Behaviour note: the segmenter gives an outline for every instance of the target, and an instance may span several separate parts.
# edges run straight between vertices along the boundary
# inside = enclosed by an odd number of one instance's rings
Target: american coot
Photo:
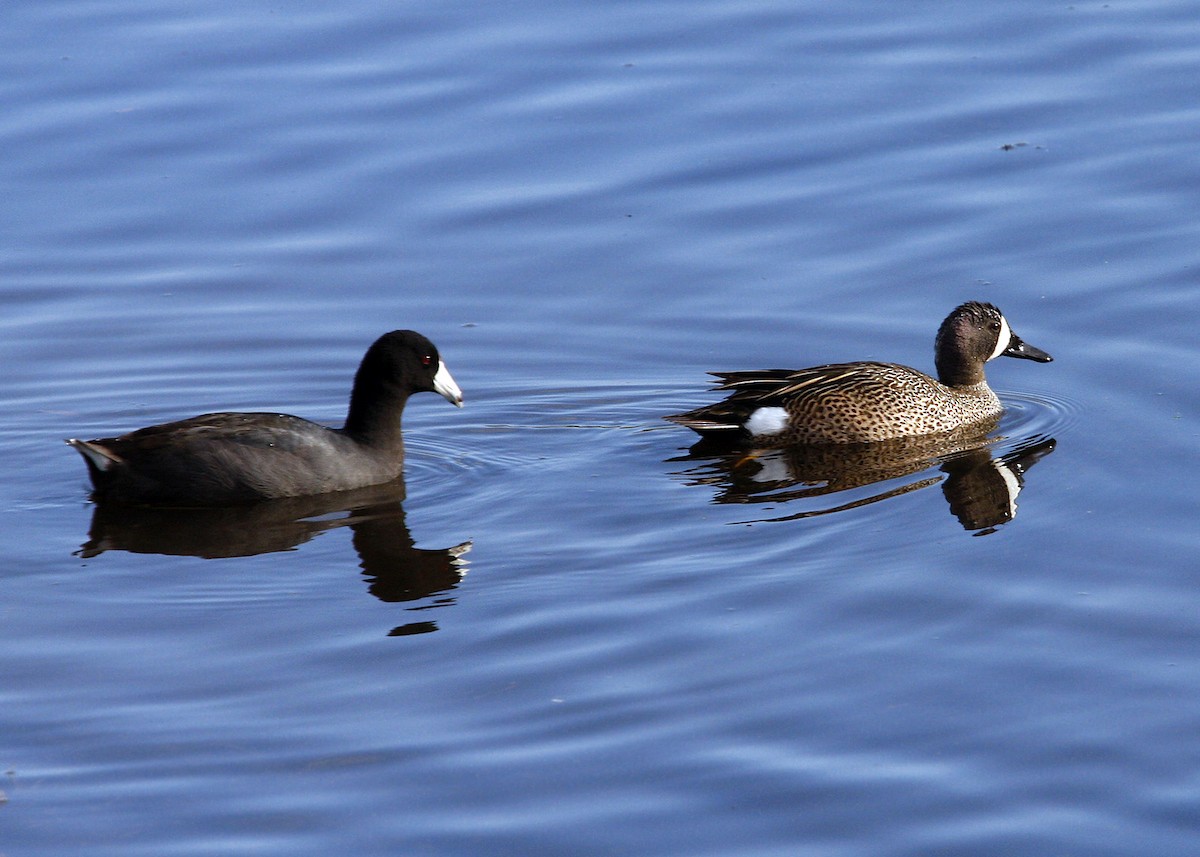
[[[386,482],[400,476],[403,467],[402,412],[410,393],[435,391],[457,406],[462,406],[462,393],[443,363],[434,344],[417,332],[401,330],[382,335],[367,351],[355,375],[345,426],[336,430],[290,415],[270,413],[214,413],[144,428],[115,438],[66,441],[84,456],[97,500],[133,504],[187,506],[220,506],[354,489]]]
[[[967,302],[954,309],[941,325],[934,344],[938,381],[912,368],[892,363],[862,362],[827,365],[798,370],[768,370],[715,373],[718,390],[734,391],[722,402],[665,418],[711,439],[753,446],[874,442],[902,437],[971,430],[999,417],[1003,407],[985,380],[984,364],[995,357],[1007,356],[1051,363],[1051,355],[1023,342],[1010,328],[1002,313],[992,304]]]

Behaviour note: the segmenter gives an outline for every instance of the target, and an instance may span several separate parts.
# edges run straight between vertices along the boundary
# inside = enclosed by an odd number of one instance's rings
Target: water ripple
[[[1002,393],[1001,397],[1005,405],[1005,412],[1002,418],[1000,428],[1003,435],[1025,437],[1036,435],[1051,437],[1071,433],[1081,422],[1085,407],[1080,399],[1056,391],[1052,393]]]

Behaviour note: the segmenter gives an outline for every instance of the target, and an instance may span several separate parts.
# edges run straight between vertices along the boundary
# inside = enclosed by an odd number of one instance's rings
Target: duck
[[[936,379],[914,368],[894,363],[867,361],[823,365],[797,370],[774,369],[709,373],[715,377],[714,390],[731,392],[725,400],[664,418],[699,433],[703,440],[728,445],[775,446],[868,443],[918,436],[991,430],[1004,408],[987,383],[983,366],[1001,355],[1048,364],[1053,357],[1019,338],[996,305],[971,300],[956,307],[943,321],[935,338]]]
[[[97,502],[147,506],[218,507],[351,490],[389,482],[402,476],[404,456],[401,415],[411,393],[436,392],[459,408],[464,397],[430,339],[412,330],[397,330],[381,335],[365,352],[355,375],[344,425],[335,429],[286,413],[216,412],[142,428],[119,436],[89,440],[70,438],[65,441],[83,456]]]

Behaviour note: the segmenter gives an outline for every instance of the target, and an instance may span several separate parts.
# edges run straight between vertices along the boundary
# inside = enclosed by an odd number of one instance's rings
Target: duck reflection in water
[[[855,495],[844,502],[748,522],[786,521],[842,512],[940,484],[953,516],[973,535],[987,535],[1015,518],[1017,494],[1023,489],[1027,469],[1056,448],[1055,439],[1035,434],[1013,444],[999,437],[949,438],[942,436],[907,438],[872,443],[782,447],[754,450],[734,450],[702,440],[691,448],[688,455],[669,460],[695,464],[677,474],[690,484],[720,487],[714,502],[722,504],[783,504],[853,491]],[[881,486],[881,491],[861,491],[873,486]],[[1002,442],[1007,452],[996,452]],[[929,473],[936,467],[942,473]]]
[[[465,574],[471,542],[436,550],[416,548],[404,515],[405,485],[402,479],[379,486],[331,494],[266,501],[244,506],[217,508],[187,508],[135,507],[99,502],[94,509],[88,540],[75,555],[89,559],[110,550],[211,559],[249,556],[292,549],[329,530],[348,526],[369,592],[381,601],[399,603],[425,601],[409,610],[423,610],[452,604],[454,599],[443,595],[457,588]],[[401,625],[389,633],[393,636],[430,632],[438,627],[430,620]]]

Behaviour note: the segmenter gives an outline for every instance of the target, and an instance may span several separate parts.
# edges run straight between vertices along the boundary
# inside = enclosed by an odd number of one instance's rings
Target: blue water
[[[681,3],[136,3],[8,3],[0,30],[0,361],[0,512],[0,853],[16,855],[399,854],[458,855],[1133,855],[1197,853],[1200,710],[1197,345],[1200,11],[1190,3]],[[218,409],[281,410],[337,424],[360,353],[379,333],[406,326],[432,337],[467,397],[461,412],[434,396],[414,397],[406,414],[407,495],[271,514],[94,521],[82,462],[62,443]],[[882,358],[931,370],[933,333],[947,311],[966,298],[997,302],[1020,335],[1057,358],[1049,365],[1000,359],[988,376],[1010,409],[984,452],[925,460],[835,492],[781,455],[734,463],[688,454],[694,435],[659,418],[711,400],[704,372]],[[963,518],[954,489],[1041,443],[1007,518]]]

